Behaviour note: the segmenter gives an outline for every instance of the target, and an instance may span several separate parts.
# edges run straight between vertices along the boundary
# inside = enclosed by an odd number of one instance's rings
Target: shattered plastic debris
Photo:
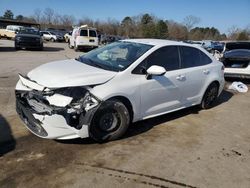
[[[228,88],[228,89],[237,91],[241,93],[246,93],[248,91],[248,87],[244,84],[241,82],[233,82]]]

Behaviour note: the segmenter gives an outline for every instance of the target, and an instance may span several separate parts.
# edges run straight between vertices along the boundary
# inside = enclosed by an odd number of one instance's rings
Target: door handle
[[[203,73],[207,75],[211,72],[207,69],[206,69],[202,71],[204,72]]]
[[[186,78],[185,75],[179,75],[175,78],[180,81],[186,80],[184,79]]]

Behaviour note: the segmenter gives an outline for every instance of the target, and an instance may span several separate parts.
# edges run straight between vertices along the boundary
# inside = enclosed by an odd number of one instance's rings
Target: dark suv
[[[40,32],[32,28],[23,28],[25,29],[21,29],[15,37],[15,49],[18,50],[22,48],[35,48],[41,50],[43,49],[43,40],[40,34]]]

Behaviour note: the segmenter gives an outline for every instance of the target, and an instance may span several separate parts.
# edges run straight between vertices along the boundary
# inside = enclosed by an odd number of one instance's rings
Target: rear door
[[[96,30],[92,29],[89,29],[89,39],[90,45],[97,46],[98,46],[98,39]]]
[[[210,74],[210,67],[209,65],[212,61],[208,56],[198,49],[193,47],[184,46],[180,46],[181,71],[181,73],[179,77],[183,78],[180,83],[180,87],[182,92],[182,104],[185,106],[189,106],[198,102],[202,96],[203,95],[202,90]]]
[[[88,39],[89,41],[88,34],[88,29],[86,28],[83,28],[79,29],[76,39],[76,45],[79,46],[84,46],[88,45]]]

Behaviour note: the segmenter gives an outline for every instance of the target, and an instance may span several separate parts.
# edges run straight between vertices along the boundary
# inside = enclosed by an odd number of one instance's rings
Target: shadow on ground
[[[247,85],[250,85],[250,79],[234,78],[226,78],[225,80],[229,82],[230,82],[230,84],[233,82],[238,81],[236,82],[241,82]]]
[[[49,52],[55,52],[64,50],[64,48],[54,47],[44,47],[44,48],[43,50],[33,49],[25,49],[17,50],[13,47],[0,47],[0,53],[3,52],[9,52],[24,51],[34,51]]]
[[[154,127],[163,123],[167,123],[168,122],[185,116],[191,114],[198,114],[202,109],[198,106],[195,106],[191,107],[174,112],[160,116],[142,121],[137,122],[131,125],[123,138],[126,138],[138,135],[148,131]],[[228,91],[224,90],[223,90],[220,96],[214,104],[213,107],[215,107],[230,100],[234,94]]]
[[[15,149],[16,145],[16,142],[12,134],[12,132],[9,124],[5,118],[0,114],[0,157],[9,152]]]
[[[14,47],[0,47],[0,53],[3,52],[15,52],[16,51]]]
[[[52,52],[60,51],[64,50],[64,48],[54,47],[43,47],[45,48],[41,51]]]

